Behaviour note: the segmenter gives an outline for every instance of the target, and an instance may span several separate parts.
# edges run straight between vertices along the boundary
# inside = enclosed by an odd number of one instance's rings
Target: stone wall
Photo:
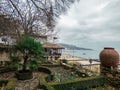
[[[110,67],[106,67],[100,66],[100,71],[102,76],[103,74],[106,78],[106,84],[119,88],[120,88],[120,70],[118,68],[114,68],[114,69]]]

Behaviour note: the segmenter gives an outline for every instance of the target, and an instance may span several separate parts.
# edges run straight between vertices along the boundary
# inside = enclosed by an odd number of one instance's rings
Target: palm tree
[[[36,42],[33,38],[31,38],[28,36],[22,36],[15,46],[15,49],[19,51],[22,55],[23,59],[23,66],[22,70],[25,71],[26,71],[27,67],[27,63],[29,62],[33,62],[37,60],[38,59],[43,56],[44,52],[44,50],[41,43],[40,45],[40,42]]]
[[[21,36],[19,40],[17,41],[16,45],[13,46],[13,49],[17,52],[19,52],[19,54],[17,54],[17,56],[19,59],[17,60],[22,59],[19,61],[22,61],[21,67],[22,65],[22,70],[20,71],[25,72],[26,72],[31,69],[31,65],[33,69],[34,67],[35,69],[35,67],[39,61],[40,59],[44,54],[44,50],[41,43],[39,42],[37,42],[32,38],[26,35],[22,35],[24,36]],[[14,56],[11,57],[16,57],[16,55],[15,53]]]

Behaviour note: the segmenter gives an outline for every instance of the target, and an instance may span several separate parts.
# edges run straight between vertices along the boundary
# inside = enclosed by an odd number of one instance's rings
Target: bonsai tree
[[[32,38],[26,35],[22,35],[24,36],[21,36],[19,40],[17,41],[16,45],[13,46],[15,52],[16,50],[16,54],[14,54],[13,59],[13,63],[14,61],[16,65],[17,61],[16,60],[18,60],[18,63],[21,63],[22,68],[19,72],[19,73],[23,73],[21,74],[26,73],[29,71],[30,71],[31,68],[35,68],[35,67],[40,60],[40,59],[44,54],[44,50],[41,43],[40,42],[36,42],[35,39]],[[27,78],[28,79],[33,78],[28,76],[30,76],[31,75],[27,76],[26,75]],[[17,72],[16,76],[18,76],[17,78],[19,78],[18,72]],[[24,75],[24,77],[26,76]],[[20,77],[22,77],[21,75]],[[17,56],[17,59],[16,58]],[[26,78],[24,78],[25,79],[26,79]]]

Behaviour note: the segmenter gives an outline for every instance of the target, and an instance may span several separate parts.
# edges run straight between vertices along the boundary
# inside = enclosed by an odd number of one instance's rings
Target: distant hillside
[[[78,47],[74,45],[67,44],[61,43],[57,43],[60,45],[66,48],[67,49],[74,50],[72,49],[77,50],[94,50],[92,49],[80,47]]]

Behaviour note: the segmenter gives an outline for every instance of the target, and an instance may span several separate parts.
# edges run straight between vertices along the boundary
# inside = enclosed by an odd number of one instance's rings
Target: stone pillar
[[[102,75],[106,75],[107,73],[111,73],[111,67],[105,67],[102,65],[100,65],[100,74]]]

